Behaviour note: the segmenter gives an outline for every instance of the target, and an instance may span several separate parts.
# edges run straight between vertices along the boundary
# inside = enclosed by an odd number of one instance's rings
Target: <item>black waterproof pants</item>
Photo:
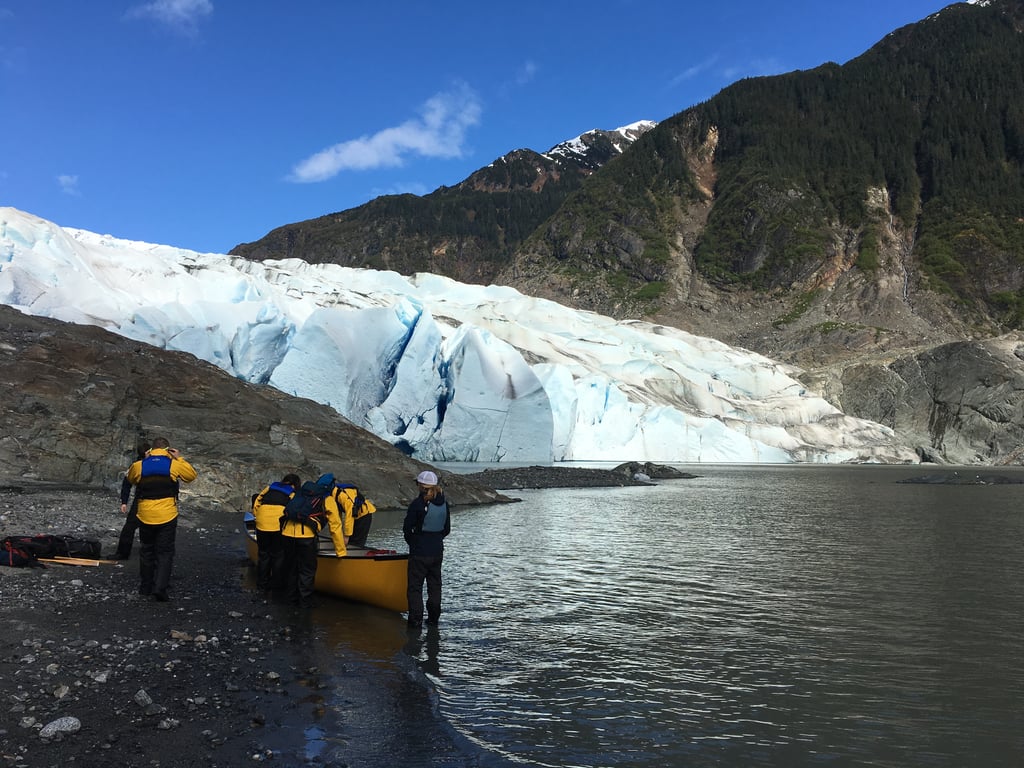
[[[301,538],[282,535],[286,596],[290,603],[306,606],[311,605],[317,564],[318,541],[315,537]]]
[[[165,523],[156,525],[139,522],[140,554],[140,594],[147,595],[152,594],[158,597],[166,597],[173,564],[177,522],[177,517]]]
[[[284,572],[284,556],[281,531],[267,531],[257,530],[256,534],[258,549],[256,576],[258,589],[263,590],[278,589],[282,587]]]
[[[138,500],[134,498],[127,512],[123,526],[119,536],[118,544],[115,554],[115,558],[120,559],[129,559],[134,543],[135,533],[140,524],[137,515]]]
[[[363,516],[357,519],[353,523],[353,532],[349,539],[348,544],[354,547],[365,547],[368,534],[370,530],[372,521],[372,513]]]
[[[435,556],[416,556],[410,555],[408,563],[408,622],[416,624],[423,622],[423,585],[425,580],[427,587],[427,598],[426,605],[428,622],[437,623],[441,613],[442,567],[443,555]]]

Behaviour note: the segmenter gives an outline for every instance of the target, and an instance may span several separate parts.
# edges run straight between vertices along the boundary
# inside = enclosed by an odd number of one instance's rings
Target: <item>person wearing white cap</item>
[[[427,624],[434,625],[438,623],[441,611],[441,574],[444,548],[443,540],[450,532],[450,507],[439,484],[438,476],[432,471],[424,470],[415,478],[420,492],[409,506],[403,525],[404,537],[409,546],[408,577],[408,624],[410,628],[418,628],[422,625],[424,613],[423,594],[423,583],[427,585]]]

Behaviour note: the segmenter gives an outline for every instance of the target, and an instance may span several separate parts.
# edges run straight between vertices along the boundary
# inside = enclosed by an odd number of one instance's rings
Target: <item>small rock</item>
[[[74,733],[80,730],[81,726],[81,721],[74,717],[66,716],[53,721],[44,726],[39,734],[41,738],[51,738],[57,734]]]
[[[152,699],[144,689],[140,689],[133,698],[134,702],[141,707],[147,707],[153,703]]]

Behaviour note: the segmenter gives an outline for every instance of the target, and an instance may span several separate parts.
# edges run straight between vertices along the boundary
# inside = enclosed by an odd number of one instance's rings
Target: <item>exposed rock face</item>
[[[328,407],[235,379],[212,365],[182,353],[170,352],[125,339],[99,328],[73,325],[27,315],[0,305],[0,484],[17,486],[39,482],[118,488],[140,437],[166,436],[198,470],[199,478],[183,490],[194,502],[216,507],[247,508],[251,495],[288,472],[297,471],[304,480],[328,471],[357,485],[382,509],[404,507],[416,492],[415,475],[428,466],[406,456],[388,443],[355,426]],[[451,473],[442,473],[442,481],[460,505],[505,500],[500,495]]]
[[[890,426],[909,442],[916,444],[923,459],[963,464],[1018,464],[1024,455],[1024,335],[1015,333],[984,341],[949,343],[899,358],[889,363],[860,363],[843,369],[833,393],[844,410]]]

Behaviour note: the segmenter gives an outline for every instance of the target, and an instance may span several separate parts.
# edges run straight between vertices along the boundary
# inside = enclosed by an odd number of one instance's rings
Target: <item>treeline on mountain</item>
[[[433,271],[471,282],[487,282],[505,262],[509,254],[563,203],[568,194],[579,188],[587,170],[571,162],[557,162],[528,150],[519,150],[478,171],[456,187],[444,187],[422,197],[409,194],[383,196],[352,209],[276,229],[257,242],[237,246],[231,253],[255,259],[298,257],[313,263],[335,263],[347,266],[391,269],[407,274],[419,271]]]
[[[251,258],[292,257],[409,272],[427,270],[474,282],[544,283],[547,274],[593,298],[588,307],[620,315],[653,313],[673,278],[675,263],[689,251],[699,272],[720,288],[787,289],[813,275],[839,249],[855,254],[855,265],[869,281],[881,265],[883,234],[894,233],[913,247],[913,262],[926,285],[1013,328],[1024,325],[1024,0],[996,0],[984,6],[959,4],[889,35],[866,53],[842,66],[830,63],[811,70],[740,81],[708,100],[661,122],[620,155],[597,142],[586,161],[519,150],[480,170],[460,184],[423,197],[385,196],[358,208],[277,229],[262,240],[233,250]]]
[[[660,261],[667,241],[649,231],[672,225],[672,208],[692,200],[693,178],[688,162],[716,131],[714,203],[693,251],[698,270],[720,285],[739,283],[763,289],[790,285],[821,265],[838,231],[851,231],[858,240],[858,266],[868,274],[878,266],[878,233],[895,215],[897,224],[916,234],[915,256],[934,289],[985,302],[1011,325],[1020,325],[1024,308],[1018,267],[1024,259],[1024,41],[1020,0],[1004,1],[984,7],[957,6],[893,33],[865,54],[843,66],[829,63],[813,70],[740,81],[706,102],[665,121],[592,179],[562,209],[543,236],[557,257],[572,238],[585,243],[573,260],[583,269],[601,264],[594,256],[604,250],[608,269],[624,272],[635,289],[651,277],[633,267],[636,257],[600,237],[627,226]],[[888,191],[890,210],[870,207],[868,191],[873,188]],[[978,284],[979,266],[992,273]],[[569,222],[590,221],[585,231]]]
[[[649,307],[655,305],[666,289],[673,249],[673,234],[681,217],[680,201],[697,202],[700,196],[685,155],[673,134],[658,127],[641,136],[624,154],[613,158],[571,195],[552,218],[525,243],[522,250],[529,252],[549,252],[552,259],[549,268],[567,274],[578,283],[601,281],[619,305]]]
[[[821,253],[830,225],[838,223],[861,233],[863,249],[871,253],[878,222],[892,214],[916,234],[915,254],[934,288],[968,296],[974,291],[972,266],[980,252],[1018,264],[1024,256],[1024,182],[1024,44],[1021,3],[1016,0],[983,7],[958,6],[895,32],[860,57],[841,67],[830,63],[811,71],[741,81],[694,109],[691,140],[696,141],[713,126],[718,129],[716,202],[696,251],[697,263],[706,274],[722,280],[748,280],[767,287],[791,276]],[[888,190],[892,211],[869,210],[867,189]],[[984,299],[1016,305],[1020,300],[992,291]],[[872,260],[862,258],[860,266],[871,269]]]

